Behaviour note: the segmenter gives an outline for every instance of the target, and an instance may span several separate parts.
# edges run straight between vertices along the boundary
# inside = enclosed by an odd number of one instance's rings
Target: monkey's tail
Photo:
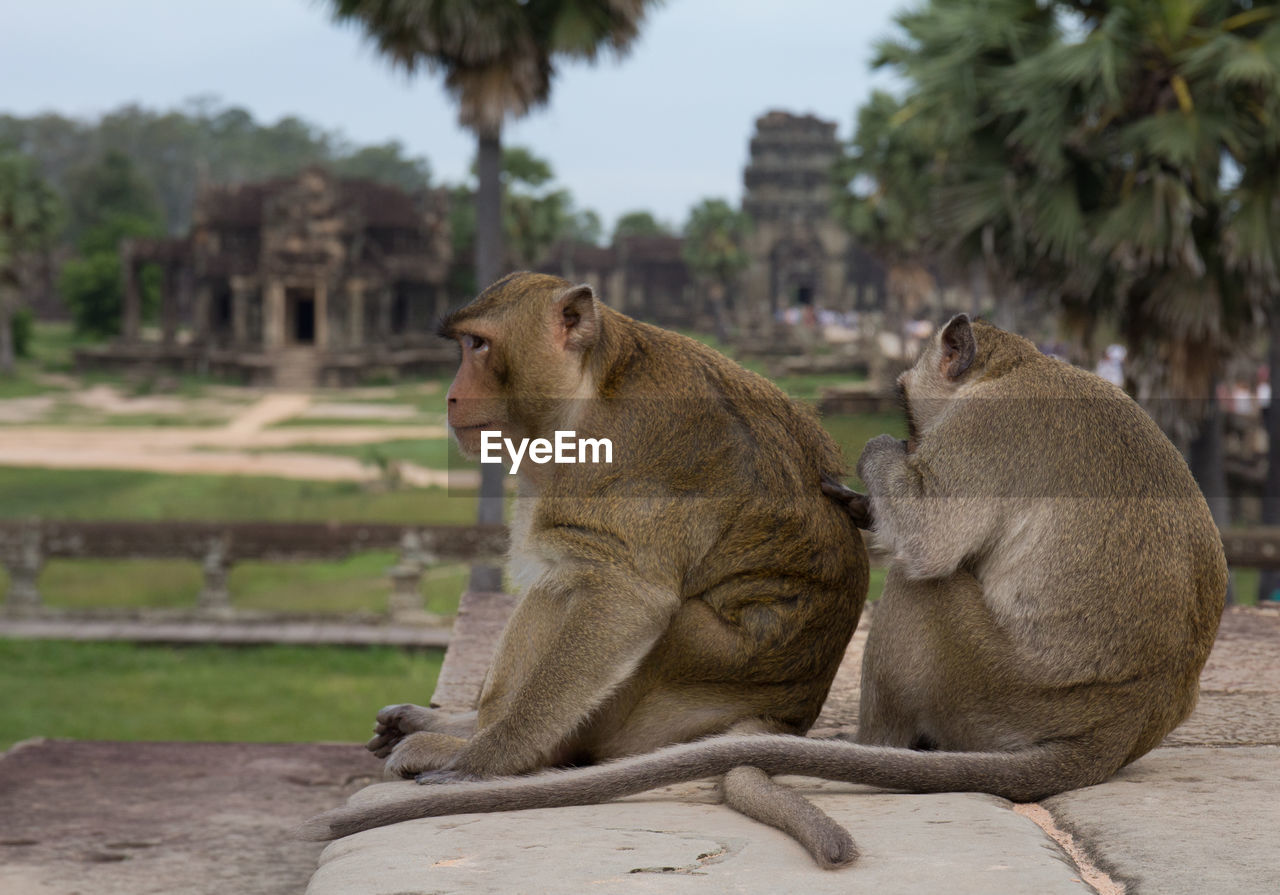
[[[307,820],[298,830],[299,837],[317,840],[335,839],[367,829],[412,819],[447,815],[595,804],[662,786],[719,775],[741,765],[752,765],[771,775],[790,774],[856,783],[909,792],[987,792],[1017,801],[1029,801],[1105,779],[1120,764],[1081,760],[1081,744],[1061,741],[1011,752],[926,752],[782,735],[736,735],[715,737],[591,767],[543,772],[535,775],[456,784],[430,785],[387,803],[338,808]]]

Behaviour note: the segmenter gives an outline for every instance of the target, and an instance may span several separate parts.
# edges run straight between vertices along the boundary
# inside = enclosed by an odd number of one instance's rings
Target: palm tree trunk
[[[1267,471],[1263,494],[1262,511],[1262,524],[1267,525],[1280,525],[1280,409],[1277,405],[1277,396],[1273,393],[1270,406],[1263,411],[1268,441]],[[1273,391],[1280,382],[1280,292],[1272,297],[1270,316],[1269,375],[1268,382]],[[1261,574],[1259,584],[1259,600],[1268,600],[1280,587],[1280,571],[1266,570]]]
[[[0,283],[0,375],[10,376],[14,370],[14,349],[12,337],[13,303],[12,290],[10,286]]]
[[[503,249],[501,207],[501,131],[478,133],[476,212],[476,236],[475,257],[477,289],[482,291],[499,278],[502,268]],[[482,464],[477,517],[478,524],[502,524],[505,471],[499,464]],[[472,567],[469,587],[473,591],[500,591],[502,583],[501,568],[494,566],[478,565]]]
[[[500,130],[490,133],[480,132],[478,140],[477,169],[478,185],[476,196],[476,266],[477,288],[482,291],[499,278],[502,268],[503,246],[501,195],[501,169],[502,151]]]
[[[1198,432],[1189,446],[1189,466],[1206,499],[1214,519],[1220,529],[1226,529],[1230,522],[1229,500],[1225,476],[1223,434],[1223,414],[1216,397],[1217,381],[1211,383],[1207,407]],[[1227,599],[1228,604],[1234,603],[1234,581],[1228,586]]]
[[[729,340],[729,330],[725,296],[728,288],[721,280],[711,283],[709,290],[709,296],[715,334],[717,339],[723,344],[727,344]]]

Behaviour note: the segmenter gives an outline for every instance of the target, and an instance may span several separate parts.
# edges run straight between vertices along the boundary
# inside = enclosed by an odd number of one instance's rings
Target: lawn
[[[117,643],[82,643],[0,640],[0,750],[31,736],[126,740],[290,742],[305,741],[358,741],[370,736],[374,714],[383,704],[426,701],[434,689],[442,659],[440,651],[411,652],[392,648],[151,646]]]
[[[464,469],[479,469],[478,463],[464,459],[459,452],[452,438],[444,437],[433,439],[398,439],[362,445],[297,445],[279,449],[288,453],[307,452],[352,457],[370,465],[378,465],[385,461],[406,461],[426,468],[455,470]]]
[[[283,562],[245,561],[232,566],[228,584],[234,608],[272,612],[319,613],[385,612],[392,583],[386,572],[398,560],[395,552],[371,551],[335,561]],[[48,562],[38,580],[44,604],[61,609],[194,608],[202,582],[201,564],[193,561],[166,560],[55,559]],[[444,615],[454,615],[469,572],[465,564],[445,563],[426,569],[420,587],[426,610]],[[0,594],[8,587],[8,574],[0,568]]]
[[[906,438],[906,423],[901,413],[879,413],[877,414],[853,415],[845,414],[824,416],[822,422],[824,427],[841,447],[848,466],[851,487],[862,488],[855,474],[854,468],[865,443],[878,435],[887,433],[899,438]]]
[[[237,476],[171,475],[119,470],[51,470],[28,468],[0,468],[0,518],[163,520],[176,519],[378,522],[413,524],[471,524],[475,518],[475,492],[461,489],[405,488],[392,491],[377,491],[362,483],[313,481]]]

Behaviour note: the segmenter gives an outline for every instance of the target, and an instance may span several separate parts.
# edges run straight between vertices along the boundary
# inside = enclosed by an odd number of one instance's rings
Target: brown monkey
[[[861,612],[867,589],[867,558],[859,535],[845,511],[822,495],[820,481],[840,474],[841,453],[810,411],[768,382],[694,340],[632,320],[598,302],[589,288],[544,275],[519,273],[501,280],[442,323],[441,333],[461,344],[462,361],[447,398],[450,425],[465,453],[477,453],[484,430],[499,430],[504,438],[549,438],[558,430],[613,443],[613,463],[520,464],[511,551],[511,571],[524,592],[500,640],[474,716],[444,714],[414,705],[391,706],[381,711],[370,749],[387,758],[388,771],[424,782],[473,780],[617,758],[726,732],[802,734],[813,725]],[[826,866],[848,863],[857,854],[847,833],[797,794],[752,768],[725,768],[724,795],[730,806],[794,835]],[[321,836],[342,835],[393,820],[378,814],[321,828]]]
[[[886,435],[867,443],[857,468],[868,489],[877,530],[893,557],[866,646],[858,744],[780,736],[716,737],[582,770],[431,789],[413,803],[382,808],[387,816],[408,817],[592,803],[749,764],[766,774],[795,773],[916,792],[979,791],[1023,802],[1102,781],[1152,748],[1191,711],[1224,603],[1227,574],[1219,533],[1183,459],[1146,414],[1125,393],[1091,374],[1040,354],[1029,341],[960,315],[951,321],[903,377],[913,449]]]

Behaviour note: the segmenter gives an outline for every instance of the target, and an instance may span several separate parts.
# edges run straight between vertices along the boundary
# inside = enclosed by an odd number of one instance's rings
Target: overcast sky
[[[740,199],[741,174],[755,117],[774,107],[836,120],[841,138],[849,137],[855,109],[875,86],[891,86],[890,76],[867,68],[873,41],[891,33],[893,12],[910,5],[899,0],[670,0],[652,13],[640,39],[625,60],[564,67],[553,87],[551,105],[508,127],[506,142],[524,144],[546,158],[580,205],[599,211],[608,226],[622,212],[643,207],[678,225],[691,205],[706,195]],[[456,112],[436,75],[420,75],[411,81],[380,59],[355,28],[332,25],[325,3],[289,0],[41,0],[6,4],[0,14],[0,111],[23,115],[46,111],[88,118],[129,102],[165,110],[194,95],[214,95],[226,104],[246,107],[263,123],[293,114],[362,143],[396,140],[429,159],[437,182],[463,180],[474,152],[473,138],[456,124]]]

